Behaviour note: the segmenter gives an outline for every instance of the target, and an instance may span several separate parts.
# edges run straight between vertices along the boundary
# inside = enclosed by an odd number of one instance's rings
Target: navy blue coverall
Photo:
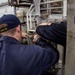
[[[60,44],[64,46],[66,46],[66,42],[67,30],[67,23],[68,22],[64,21],[60,23],[53,23],[50,25],[42,26],[38,26],[36,29],[36,33],[40,35],[41,36],[46,39],[54,42],[58,44]]]
[[[51,45],[50,45],[45,48],[43,48],[39,46],[24,45],[20,44],[20,43],[19,41],[11,37],[7,36],[2,36],[0,39],[0,75],[42,75],[43,71],[55,64],[58,59],[59,55],[57,50]]]

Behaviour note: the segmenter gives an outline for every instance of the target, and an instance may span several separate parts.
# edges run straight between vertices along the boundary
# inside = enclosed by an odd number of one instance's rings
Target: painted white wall
[[[5,14],[14,14],[14,8],[10,6],[6,5],[7,6],[0,7],[0,17]]]
[[[0,8],[0,17],[4,15],[5,14],[14,14],[14,7],[13,7],[6,5],[1,7]],[[0,4],[7,2],[9,1],[7,0],[0,0]]]
[[[0,0],[0,3],[8,2],[8,0]]]

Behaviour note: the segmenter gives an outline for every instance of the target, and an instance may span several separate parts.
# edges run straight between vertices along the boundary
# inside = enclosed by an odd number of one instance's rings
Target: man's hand
[[[38,25],[44,25],[42,26],[47,25],[51,25],[50,21],[49,23],[42,23]]]
[[[28,38],[29,36],[27,33],[23,32],[22,33],[22,38]]]
[[[33,40],[34,43],[36,43],[37,39],[42,37],[37,34],[35,34]]]

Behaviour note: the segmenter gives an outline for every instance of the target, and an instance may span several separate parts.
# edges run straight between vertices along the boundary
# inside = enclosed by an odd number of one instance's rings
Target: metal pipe
[[[31,29],[28,31],[35,32],[35,28],[34,30]]]
[[[32,22],[31,18],[32,14],[31,14],[34,10],[34,8],[30,11],[30,27],[28,28],[32,29]]]
[[[14,9],[14,15],[16,15],[16,7],[12,8]]]
[[[67,15],[67,0],[63,0],[63,19],[66,19]]]
[[[33,28],[32,27],[31,15],[31,13],[29,14],[30,16],[30,22],[29,29]]]
[[[29,13],[29,12],[32,8],[34,5],[32,4],[29,9],[27,13]]]
[[[48,9],[49,4],[47,4],[47,15],[49,10]],[[49,0],[47,0],[47,1],[48,1]],[[40,10],[41,10],[41,9],[40,8]]]
[[[25,2],[21,3],[19,4],[21,5],[32,5],[32,3],[28,3]]]
[[[46,10],[57,9],[62,9],[64,7],[52,7],[50,8],[41,8],[41,10]]]
[[[40,5],[47,4],[58,2],[62,1],[64,0],[55,0],[57,1],[53,1],[41,2]]]
[[[27,33],[29,30],[29,21],[28,17],[29,15],[29,11],[32,9],[33,5],[34,4],[32,4],[29,9],[27,13]]]
[[[29,29],[29,27],[28,16],[28,12],[27,14],[27,33]]]

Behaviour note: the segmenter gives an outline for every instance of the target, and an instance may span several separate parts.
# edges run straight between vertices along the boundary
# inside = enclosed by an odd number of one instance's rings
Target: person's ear
[[[21,30],[20,26],[21,27],[19,24],[16,28],[19,33]]]

